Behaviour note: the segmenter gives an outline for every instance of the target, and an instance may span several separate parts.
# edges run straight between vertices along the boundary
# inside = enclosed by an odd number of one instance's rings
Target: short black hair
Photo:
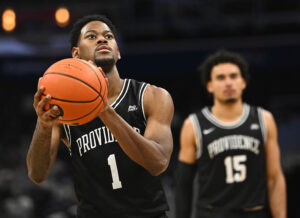
[[[94,15],[87,15],[79,19],[73,24],[70,34],[70,41],[71,49],[77,46],[81,30],[86,24],[92,21],[100,21],[106,24],[110,29],[115,36],[116,38],[116,29],[114,25],[111,20],[104,15],[100,15],[96,14]]]
[[[246,61],[240,54],[233,52],[228,51],[224,49],[220,49],[206,58],[202,64],[198,67],[198,71],[200,71],[202,84],[205,88],[207,83],[207,82],[211,80],[211,72],[213,67],[221,63],[229,63],[236,64],[240,69],[242,77],[245,79],[246,83],[248,83],[250,76],[248,72],[248,64]]]

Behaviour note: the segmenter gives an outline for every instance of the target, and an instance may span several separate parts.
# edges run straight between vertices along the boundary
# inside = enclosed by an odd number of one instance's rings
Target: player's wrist
[[[99,114],[100,117],[103,116],[108,113],[111,108],[112,110],[112,108],[108,103],[107,105],[107,101],[105,101],[103,106],[100,111]]]
[[[37,127],[38,127],[44,130],[51,130],[53,125],[53,124],[52,122],[48,122],[41,120],[43,119],[38,118],[37,123]]]

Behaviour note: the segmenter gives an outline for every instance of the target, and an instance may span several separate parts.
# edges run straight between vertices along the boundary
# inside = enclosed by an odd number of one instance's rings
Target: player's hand
[[[53,107],[46,111],[45,110],[44,108],[46,104],[51,98],[51,96],[49,95],[45,96],[41,101],[41,98],[42,94],[45,88],[42,85],[37,91],[34,96],[34,101],[33,106],[35,110],[38,117],[38,123],[39,121],[41,125],[45,127],[51,127],[57,122],[61,119],[61,116],[55,117],[54,114],[59,114],[59,110],[57,106],[53,106]]]

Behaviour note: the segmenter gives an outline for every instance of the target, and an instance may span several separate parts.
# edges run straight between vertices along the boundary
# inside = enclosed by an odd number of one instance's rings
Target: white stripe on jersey
[[[191,119],[194,127],[194,131],[196,136],[196,159],[199,159],[201,157],[202,153],[202,138],[201,129],[198,118],[197,117],[195,113],[194,113],[189,116]]]
[[[247,119],[249,115],[250,111],[250,107],[248,104],[244,103],[243,106],[243,112],[241,117],[236,121],[232,123],[226,123],[222,122],[214,117],[210,111],[209,111],[208,107],[203,108],[202,111],[203,115],[212,123],[218,127],[224,129],[233,129],[238,127],[242,125]]]
[[[143,99],[145,91],[149,84],[143,83],[142,87],[141,87],[139,95],[140,102],[141,108],[142,106],[142,111],[145,122],[145,125],[147,121],[146,118],[144,110]]]
[[[265,123],[263,117],[263,108],[259,107],[257,108],[258,112],[258,117],[261,128],[262,134],[264,141],[265,144],[267,140],[266,128]]]
[[[122,89],[118,97],[117,98],[111,105],[115,110],[117,107],[122,101],[126,95],[130,85],[131,81],[130,78],[128,81],[126,78]]]

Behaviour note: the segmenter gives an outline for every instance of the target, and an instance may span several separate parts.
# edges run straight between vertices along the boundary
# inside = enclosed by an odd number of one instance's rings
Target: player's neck
[[[213,106],[212,109],[212,113],[214,117],[223,122],[234,122],[240,118],[242,116],[243,112],[244,109],[242,100],[241,99],[233,103],[224,103],[217,101],[215,101]]]
[[[115,100],[119,95],[123,87],[124,81],[124,80],[120,78],[117,68],[115,67],[112,71],[106,74],[107,80],[108,78],[108,103],[110,104],[114,102]]]

